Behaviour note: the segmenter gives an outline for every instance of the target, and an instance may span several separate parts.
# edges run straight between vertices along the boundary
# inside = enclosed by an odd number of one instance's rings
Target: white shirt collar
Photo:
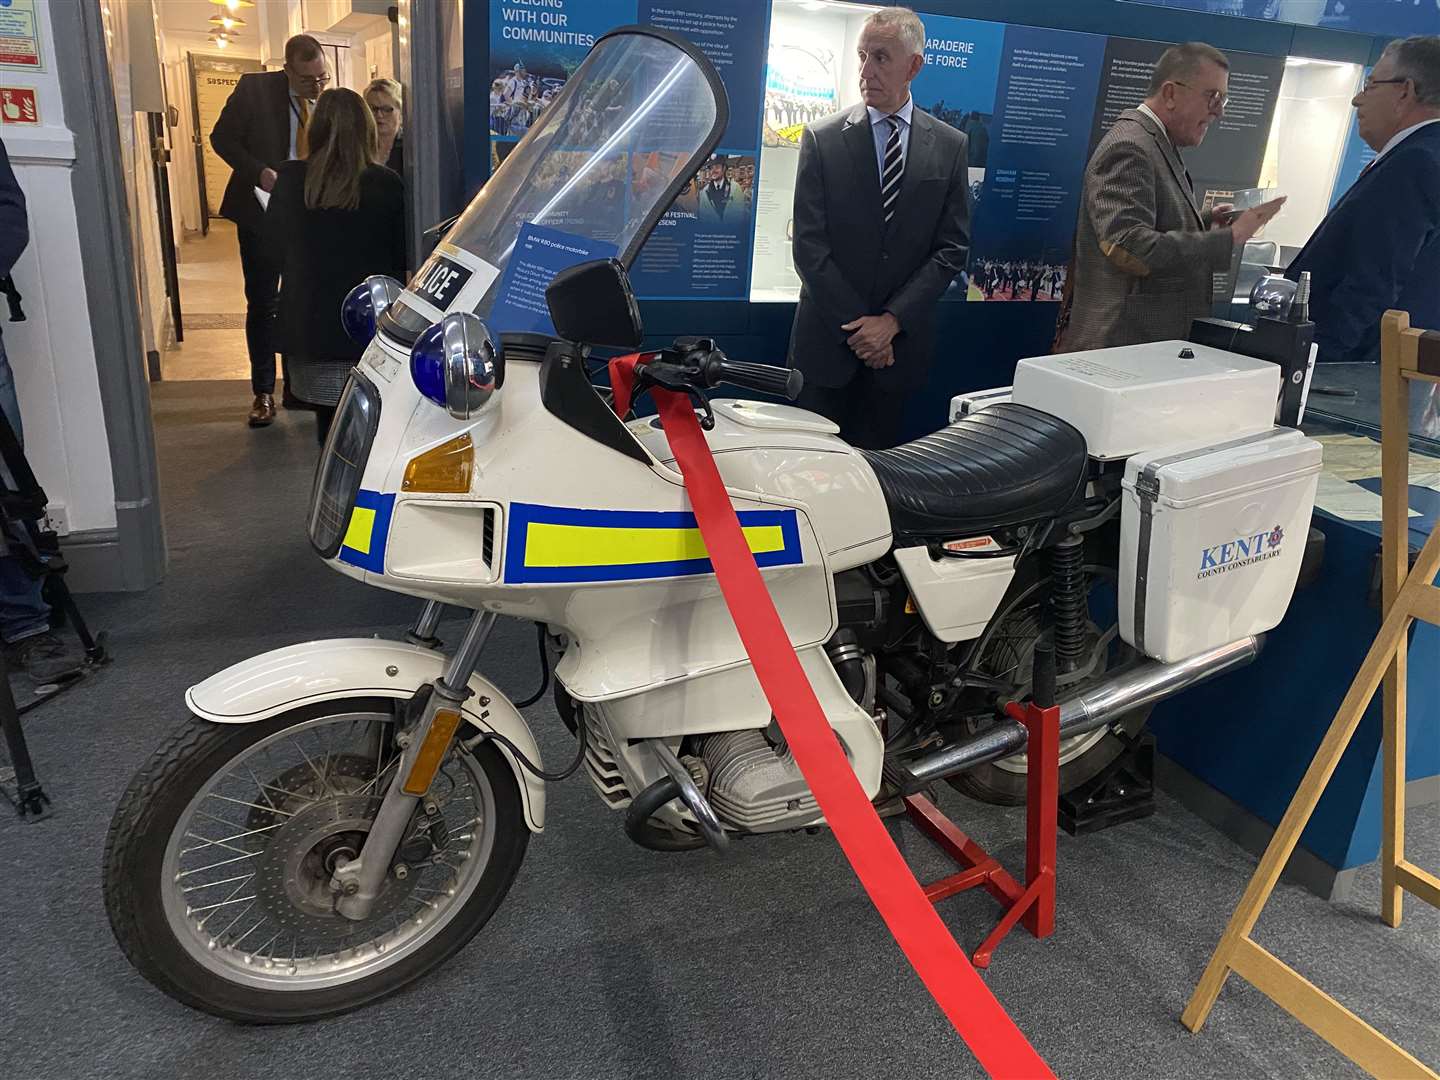
[[[901,108],[892,114],[883,112],[872,107],[866,106],[870,122],[872,126],[888,116],[895,115],[906,127],[911,126],[913,110],[913,97],[907,96],[907,100]]]
[[[1377,156],[1376,161],[1397,146],[1416,131],[1431,124],[1440,123],[1440,118],[1432,118],[1413,125],[1397,133],[1386,143]]]
[[[1149,117],[1156,123],[1167,142],[1173,143],[1165,126],[1158,115],[1143,101],[1136,106],[1137,110]]]

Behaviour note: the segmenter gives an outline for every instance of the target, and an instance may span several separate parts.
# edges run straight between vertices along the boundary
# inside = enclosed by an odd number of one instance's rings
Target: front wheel
[[[131,782],[112,821],[105,850],[104,895],[113,933],[131,963],[159,989],[189,1006],[241,1022],[297,1022],[342,1013],[383,998],[434,969],[463,947],[497,910],[517,872],[529,839],[515,776],[493,745],[453,750],[417,810],[370,917],[354,922],[336,913],[328,884],[337,859],[358,854],[400,756],[392,740],[397,724],[390,700],[335,701],[290,711],[251,725],[220,725],[192,718],[166,740]]]

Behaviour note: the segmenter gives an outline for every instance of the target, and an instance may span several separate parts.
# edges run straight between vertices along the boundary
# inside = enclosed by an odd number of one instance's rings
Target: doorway
[[[168,233],[174,252],[174,294],[167,304],[153,305],[152,379],[224,381],[226,397],[248,404],[249,363],[244,330],[246,302],[235,226],[217,213],[231,170],[210,146],[210,131],[243,74],[282,67],[284,41],[293,33],[308,32],[320,41],[337,85],[362,90],[374,74],[393,75],[395,26],[376,3],[346,5],[350,12],[332,26],[302,24],[302,18],[340,14],[323,6],[272,0],[149,0],[143,5],[154,10],[153,28],[166,103],[163,127],[167,164],[169,224],[151,219],[165,216],[156,200],[136,199],[136,232]]]

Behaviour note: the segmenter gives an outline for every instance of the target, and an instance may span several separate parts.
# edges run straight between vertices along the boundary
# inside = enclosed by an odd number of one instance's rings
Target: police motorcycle
[[[686,41],[647,26],[607,33],[409,284],[371,278],[350,297],[344,314],[375,336],[346,386],[314,483],[308,535],[320,556],[340,574],[429,602],[408,640],[316,640],[255,656],[190,688],[187,718],[136,774],[116,811],[105,850],[104,893],[113,930],[128,959],[154,985],[190,1006],[243,1022],[300,1022],[375,1002],[430,972],[465,945],[498,909],[546,815],[546,784],[581,770],[634,841],[654,850],[724,849],[741,837],[822,828],[817,804],[778,730],[721,596],[664,431],[649,416],[618,416],[589,379],[592,347],[636,348],[642,332],[625,268],[720,140],[729,107],[712,65]],[[1024,732],[1002,708],[1027,696],[1037,641],[1053,643],[1062,726],[1062,786],[1074,787],[1103,767],[1159,699],[1249,661],[1290,602],[1313,498],[1319,449],[1295,431],[1272,427],[1279,369],[1219,350],[1175,343],[1021,362],[1014,384],[940,431],[889,451],[854,450],[827,419],[775,401],[798,392],[798,372],[730,360],[711,341],[688,337],[643,358],[636,389],[659,385],[691,395],[748,542],[805,671],[865,792],[880,805],[945,778],[978,798],[1015,803],[1024,792]],[[480,670],[485,643],[501,614],[538,623],[555,653],[556,705],[576,738],[573,761],[545,764],[522,714]],[[483,318],[522,327],[544,307],[523,285],[552,256],[570,260],[547,288],[552,332],[490,332]],[[450,653],[433,641],[440,604],[474,613]],[[760,393],[760,401],[711,396],[721,383]],[[630,186],[640,158],[664,183]]]

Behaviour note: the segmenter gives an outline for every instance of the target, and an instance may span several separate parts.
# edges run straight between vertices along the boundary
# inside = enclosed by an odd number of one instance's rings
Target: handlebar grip
[[[793,401],[798,397],[803,385],[803,374],[795,369],[765,364],[731,361],[716,351],[706,362],[704,368],[706,383],[711,386],[722,382],[763,393],[780,396]]]

